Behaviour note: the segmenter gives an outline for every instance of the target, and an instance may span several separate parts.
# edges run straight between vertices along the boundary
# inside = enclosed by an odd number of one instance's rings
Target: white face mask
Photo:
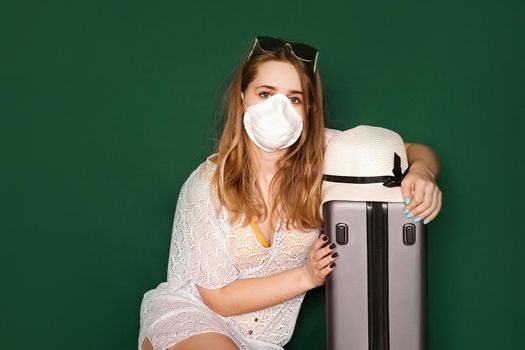
[[[303,128],[303,118],[295,109],[288,98],[283,94],[277,93],[264,101],[246,108],[243,121],[245,129],[249,137],[258,147],[267,152],[272,152],[278,149],[283,149],[289,147],[298,140]],[[241,96],[244,103],[244,97],[241,91]]]

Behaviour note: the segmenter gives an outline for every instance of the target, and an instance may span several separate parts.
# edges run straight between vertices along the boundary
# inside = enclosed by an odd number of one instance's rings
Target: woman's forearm
[[[224,316],[231,316],[263,309],[275,305],[292,298],[315,287],[308,279],[307,275],[304,268],[295,268],[264,277],[237,280],[222,288],[216,302],[214,311]]]
[[[407,144],[406,149],[407,154],[408,162],[412,169],[418,169],[427,171],[435,180],[439,174],[440,164],[438,156],[436,152],[431,148],[423,144],[417,144]]]

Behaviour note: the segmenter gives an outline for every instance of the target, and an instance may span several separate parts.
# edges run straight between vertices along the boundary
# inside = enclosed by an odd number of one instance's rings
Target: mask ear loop
[[[241,90],[241,94],[240,92],[242,102],[245,109],[246,110],[248,110],[248,108],[246,104],[244,99],[244,95],[242,91]]]

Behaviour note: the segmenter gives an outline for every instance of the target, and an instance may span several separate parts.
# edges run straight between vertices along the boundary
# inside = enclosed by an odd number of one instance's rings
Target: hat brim
[[[330,200],[368,201],[395,202],[404,202],[401,191],[401,187],[397,186],[395,187],[388,187],[384,186],[380,183],[368,184],[356,184],[336,183],[325,181],[323,183],[323,203]]]

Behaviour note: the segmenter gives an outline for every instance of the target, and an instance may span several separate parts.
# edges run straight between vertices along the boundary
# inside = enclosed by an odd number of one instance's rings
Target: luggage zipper
[[[383,202],[367,202],[367,249],[368,271],[368,290],[369,350],[389,350],[389,336],[388,287],[389,283],[388,276],[388,204]]]

